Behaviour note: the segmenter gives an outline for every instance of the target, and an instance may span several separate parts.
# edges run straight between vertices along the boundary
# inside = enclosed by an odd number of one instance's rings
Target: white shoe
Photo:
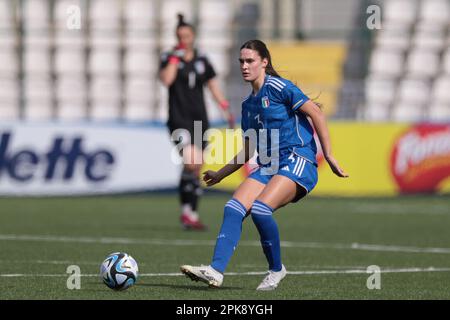
[[[199,267],[187,265],[184,265],[180,267],[181,272],[187,276],[194,281],[201,281],[208,284],[211,287],[217,288],[221,286],[223,281],[223,274],[217,271],[210,266],[201,266]]]
[[[268,274],[267,275],[260,284],[257,288],[256,290],[264,291],[268,291],[276,289],[278,285],[281,281],[286,275],[286,270],[284,266],[283,264],[281,270],[277,272],[269,270]]]

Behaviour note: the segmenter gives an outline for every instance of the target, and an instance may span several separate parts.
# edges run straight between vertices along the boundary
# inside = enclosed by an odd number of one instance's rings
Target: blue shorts
[[[282,157],[280,160],[280,164],[276,173],[268,169],[268,167],[262,166],[255,169],[248,177],[258,181],[266,185],[274,175],[279,175],[287,177],[296,183],[308,193],[311,192],[318,182],[317,165],[293,152],[287,157]],[[294,202],[299,200],[297,198]]]

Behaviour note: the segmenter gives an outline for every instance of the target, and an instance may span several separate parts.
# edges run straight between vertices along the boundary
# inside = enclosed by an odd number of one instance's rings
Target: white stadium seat
[[[428,78],[432,77],[437,74],[439,70],[440,64],[439,56],[432,51],[416,50],[412,50],[407,59],[407,70],[408,76],[417,77],[423,77]]]
[[[24,5],[23,9],[24,19],[23,18],[25,28],[29,31],[36,31],[37,33],[45,30],[49,28],[50,22],[50,12],[49,1],[35,0],[24,0]]]
[[[450,4],[448,0],[425,0],[421,2],[422,5],[420,9],[420,19],[424,21],[429,21],[435,24],[439,24],[446,25],[450,20]]]
[[[387,79],[377,78],[368,78],[365,83],[366,89],[366,98],[369,103],[381,104],[385,104],[389,105],[393,102],[395,95],[396,89],[396,85],[395,81]]]
[[[367,102],[369,103],[366,103],[364,115],[364,119],[368,121],[388,121],[390,116],[389,114],[390,110],[389,106],[387,104],[373,103]]]
[[[443,76],[435,80],[432,91],[431,100],[436,103],[441,104],[446,104],[450,105],[450,75],[446,75],[448,76]]]
[[[9,103],[14,104],[18,102],[19,100],[20,91],[19,84],[16,78],[12,77],[10,78],[0,78],[0,103],[4,104],[8,104]]]
[[[153,116],[152,112],[154,111],[153,107],[154,106],[150,104],[138,103],[129,102],[131,103],[127,103],[124,113],[124,117],[126,120],[133,121],[149,121],[153,120]]]
[[[403,103],[414,105],[422,105],[429,102],[430,92],[430,86],[428,81],[418,79],[410,78],[405,78],[400,82],[398,90],[398,100]]]
[[[11,6],[12,2],[10,1],[0,1],[0,29],[6,30],[7,29],[12,29],[13,27],[13,11]]]
[[[148,105],[153,105],[156,99],[155,93],[156,85],[156,79],[148,77],[142,78],[144,77],[128,77],[125,83],[125,96],[127,103],[135,102],[144,103]]]
[[[24,118],[27,120],[44,120],[42,121],[51,120],[53,117],[53,109],[51,101],[47,100],[48,101],[25,100]]]
[[[200,24],[201,26],[204,22],[207,26],[210,22],[222,26],[228,26],[232,19],[233,10],[231,1],[225,0],[201,0],[199,6],[199,15]]]
[[[433,31],[418,31],[414,34],[412,42],[415,49],[426,50],[438,52],[444,47],[445,43],[445,37],[442,31],[435,30]]]
[[[92,103],[90,113],[90,119],[95,120],[109,120],[107,121],[116,120],[120,119],[120,101],[112,101],[94,100]]]
[[[120,67],[120,54],[118,50],[96,49],[97,50],[92,50],[90,55],[89,62],[89,69],[93,74],[114,75],[118,75]]]
[[[38,47],[32,48],[30,47],[24,50],[24,69],[26,73],[37,74],[35,73],[46,74],[50,74],[50,52],[47,48],[43,47],[43,48]]]
[[[448,123],[450,120],[450,103],[445,104],[439,103],[433,103],[429,106],[428,115],[428,119],[434,121],[440,122],[444,122]]]
[[[67,100],[63,100],[58,103],[57,115],[56,115],[59,120],[82,120],[87,119],[87,113],[86,106],[85,102],[81,101]]]
[[[390,0],[385,2],[384,14],[384,18],[388,21],[393,21],[401,23],[410,25],[414,22],[417,16],[418,4],[416,0]]]
[[[85,78],[82,76],[75,76],[77,77],[64,75],[62,76],[58,76],[56,83],[56,97],[57,101],[67,101],[69,100],[78,102],[85,101],[87,96],[87,87]]]
[[[422,106],[418,105],[411,104],[406,102],[399,102],[394,105],[394,106],[392,110],[392,118],[394,121],[405,122],[417,122],[422,120],[424,116],[424,114]]]
[[[120,15],[121,11],[120,0],[91,0],[90,3],[89,17],[92,29],[109,30],[116,30],[120,28]]]
[[[402,53],[397,51],[389,50],[375,49],[372,53],[370,64],[370,71],[374,74],[378,76],[390,77],[394,78],[400,76],[403,70],[404,57]]]
[[[155,28],[155,21],[158,15],[156,4],[154,1],[142,0],[128,0],[125,4],[125,10],[124,15],[126,23],[127,30],[140,31],[150,30],[153,32]]]
[[[0,50],[0,76],[7,76],[5,77],[16,75],[19,69],[19,63],[17,55],[15,51],[10,48],[6,49],[4,49]]]
[[[33,76],[27,75],[24,80],[24,95],[26,101],[43,101],[48,102],[52,100],[52,91],[53,85],[51,80],[49,76],[38,76],[40,75]]]
[[[84,74],[85,70],[85,57],[84,50],[76,47],[74,48],[67,47],[65,48],[59,48],[55,53],[55,69],[56,73]]]
[[[376,47],[381,48],[399,50],[407,50],[410,44],[410,39],[409,32],[405,31],[401,31],[386,29],[388,28],[383,28],[377,32],[376,41]]]
[[[76,47],[80,49],[84,48],[87,41],[84,30],[75,30],[59,29],[55,31],[55,36],[54,40],[56,48],[63,48],[67,47],[74,48]]]
[[[0,100],[0,120],[5,120],[9,121],[16,120],[19,118],[19,105],[17,101],[11,102],[4,102]]]
[[[113,77],[98,76],[91,79],[91,86],[90,84],[91,92],[90,90],[91,95],[91,99],[95,100],[110,101],[120,101],[121,89],[119,78]]]
[[[153,50],[140,50],[134,49],[136,50],[128,50],[125,55],[124,60],[125,68],[125,72],[130,74],[147,76],[147,75],[155,73],[158,69],[159,62],[157,56]]]

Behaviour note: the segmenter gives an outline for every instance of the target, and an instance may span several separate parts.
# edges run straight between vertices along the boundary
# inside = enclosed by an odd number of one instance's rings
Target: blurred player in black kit
[[[209,128],[209,123],[205,105],[203,87],[207,85],[213,97],[222,110],[230,127],[234,128],[234,118],[229,109],[229,104],[219,87],[214,69],[208,59],[194,47],[195,36],[195,30],[193,26],[185,22],[183,15],[178,14],[178,24],[176,30],[177,44],[172,51],[162,55],[159,74],[160,79],[164,85],[168,87],[169,93],[169,110],[168,125],[172,138],[177,145],[182,147],[183,167],[179,187],[180,200],[182,213],[180,219],[184,228],[190,230],[203,230],[207,227],[200,221],[197,211],[199,197],[202,192],[199,176],[203,161],[203,151],[207,144],[200,139],[194,139],[194,121],[201,121],[201,135]]]

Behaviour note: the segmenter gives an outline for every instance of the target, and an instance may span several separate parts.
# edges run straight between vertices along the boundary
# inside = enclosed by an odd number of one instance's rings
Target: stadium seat
[[[8,78],[0,78],[0,104],[4,105],[11,104],[17,104],[19,100],[20,92],[19,84],[15,77],[10,77]]]
[[[87,119],[87,114],[86,105],[85,101],[66,100],[62,100],[58,102],[58,106],[56,115],[58,120],[83,120]]]
[[[14,27],[13,20],[13,11],[11,6],[12,2],[8,1],[0,1],[0,30],[4,30],[11,29]]]
[[[157,9],[154,1],[142,0],[128,0],[125,4],[125,9],[124,16],[127,30],[132,30],[135,32],[142,32],[149,31],[154,32],[155,27],[155,21],[158,16]]]
[[[74,74],[84,74],[85,70],[85,57],[84,50],[76,47],[75,48],[67,47],[65,48],[59,48],[55,53],[55,71],[59,74],[63,73]]]
[[[119,120],[121,115],[120,112],[120,102],[118,101],[95,100],[92,101],[90,113],[90,120],[98,120],[102,121],[103,120],[112,121]]]
[[[89,71],[94,74],[103,75],[118,75],[120,68],[120,55],[119,51],[114,49],[110,50],[106,48],[99,49],[95,49],[91,51],[89,59]]]
[[[410,36],[408,31],[402,30],[393,30],[385,28],[378,31],[376,39],[376,44],[377,48],[387,49],[400,50],[407,50],[410,44]]]
[[[0,77],[6,77],[13,76],[17,74],[19,69],[19,62],[16,54],[15,51],[10,48],[8,49],[5,48],[0,50]]]
[[[56,29],[55,34],[54,43],[57,48],[64,48],[68,47],[73,48],[77,48],[81,49],[85,47],[87,41],[84,30],[74,30],[60,29]]]
[[[369,103],[366,103],[365,111],[363,117],[366,121],[371,121],[375,122],[382,121],[388,121],[390,116],[389,112],[390,112],[389,106],[387,104],[373,103]]]
[[[156,99],[155,95],[156,83],[156,79],[148,77],[137,77],[128,77],[125,83],[125,96],[127,103],[136,102],[143,104],[149,105],[153,105]]]
[[[91,80],[90,90],[91,95],[91,99],[95,100],[104,101],[120,101],[121,97],[121,87],[119,78],[114,77],[100,76],[94,76]]]
[[[84,75],[80,75],[76,76],[63,74],[65,75],[59,75],[56,82],[56,97],[57,101],[72,101],[81,102],[86,100],[87,94],[87,88],[86,81]]]
[[[33,75],[29,73],[24,79],[24,92],[25,100],[29,102],[30,101],[42,101],[50,103],[52,99],[52,92],[53,84],[49,75]]]
[[[416,122],[420,121],[424,118],[424,114],[422,106],[418,105],[411,104],[407,102],[401,102],[394,104],[392,111],[392,118],[394,121],[403,122]]]
[[[385,104],[390,105],[393,101],[395,96],[396,90],[396,82],[390,79],[374,78],[373,77],[366,80],[366,97],[368,102],[372,104]]]
[[[403,54],[397,51],[379,49],[375,49],[372,53],[370,64],[370,71],[375,75],[382,77],[386,77],[395,78],[400,76],[403,70],[403,66],[404,60]]]
[[[38,33],[46,31],[49,27],[50,23],[50,12],[49,1],[35,0],[24,0],[23,4],[24,26],[28,31],[28,32],[32,31]]]
[[[89,17],[92,30],[118,30],[120,27],[120,23],[121,9],[120,0],[90,0]]]
[[[430,92],[430,86],[428,81],[412,78],[405,78],[400,82],[398,90],[398,98],[399,102],[412,105],[422,105],[429,102]]]
[[[132,50],[127,50],[124,58],[125,72],[129,74],[138,75],[142,75],[144,76],[155,73],[158,69],[159,62],[157,57],[153,50],[139,50],[136,49]]]
[[[445,104],[439,103],[431,103],[429,107],[427,117],[428,115],[428,120],[439,122],[444,122],[448,123],[450,120],[450,103]]]
[[[407,25],[411,25],[416,19],[418,6],[417,0],[391,0],[385,1],[384,14],[384,19],[388,21],[392,21]]]
[[[46,74],[50,74],[50,51],[45,47],[29,47],[24,50],[24,71],[31,74],[35,73]]]
[[[450,105],[450,75],[446,75],[436,79],[432,89],[431,100],[436,103],[439,104],[445,104]]]
[[[413,41],[412,42],[415,49],[433,51],[438,52],[444,47],[445,43],[445,38],[444,34],[441,30],[437,29],[433,30],[429,29],[427,30],[417,30],[413,37]]]
[[[430,78],[436,75],[439,70],[440,64],[439,56],[432,51],[416,50],[412,50],[408,56],[406,65],[407,73],[408,77],[419,77]]]
[[[420,16],[420,20],[425,21],[429,21],[435,24],[447,25],[450,20],[450,4],[448,0],[425,0],[421,1]]]
[[[25,101],[24,118],[27,120],[41,120],[45,121],[54,119],[53,118],[53,110],[51,101],[26,100]]]
[[[19,116],[19,105],[17,101],[11,102],[5,102],[0,100],[0,121],[9,121],[18,120]]]
[[[232,3],[227,0],[201,0],[199,4],[199,15],[200,25],[204,23],[207,25],[211,23],[217,24],[221,26],[228,26],[231,21],[233,17],[233,12]]]
[[[153,116],[152,112],[154,111],[153,107],[154,106],[150,104],[131,102],[127,102],[127,104],[124,112],[124,116],[125,120],[132,121],[149,121],[153,120]]]

